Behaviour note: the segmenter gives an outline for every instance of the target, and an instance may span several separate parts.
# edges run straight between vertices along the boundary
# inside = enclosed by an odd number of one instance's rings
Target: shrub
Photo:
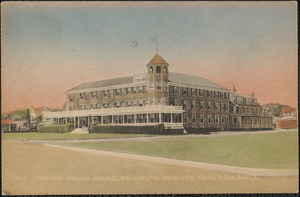
[[[46,133],[65,133],[70,132],[75,128],[73,123],[67,123],[69,124],[59,125],[46,125],[40,126],[39,131],[39,132]]]
[[[118,125],[101,125],[97,124],[99,125],[92,125],[90,131],[92,133],[118,133],[137,134],[166,134],[165,132],[164,125],[162,124],[157,125],[139,126]]]

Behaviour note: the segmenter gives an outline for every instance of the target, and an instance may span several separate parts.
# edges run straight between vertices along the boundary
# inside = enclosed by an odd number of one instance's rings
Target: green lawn
[[[161,157],[178,159],[234,166],[255,168],[272,169],[298,169],[298,139],[297,132],[291,132],[285,133],[280,133],[262,134],[250,135],[228,136],[218,136],[207,138],[189,138],[174,140],[142,141],[104,142],[95,142],[75,143],[74,146],[80,146],[107,150],[111,150],[149,155]]]
[[[88,139],[102,139],[119,138],[123,138],[142,137],[154,136],[156,135],[140,134],[116,134],[110,133],[104,134],[100,133],[88,134],[68,133],[45,133],[32,132],[28,133],[3,133],[2,135],[2,139],[7,140],[58,140],[67,140]]]

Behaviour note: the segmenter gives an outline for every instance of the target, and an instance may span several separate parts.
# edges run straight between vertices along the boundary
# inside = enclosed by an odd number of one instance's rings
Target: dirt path
[[[213,164],[206,163],[181,160],[172,159],[159,157],[134,154],[123,153],[110,151],[97,150],[93,149],[73,147],[69,146],[65,146],[49,144],[43,144],[45,145],[74,151],[99,155],[111,156],[116,157],[137,160],[166,164],[185,166],[204,169],[215,170],[239,174],[243,174],[257,176],[298,176],[298,171],[273,170],[265,169],[261,169],[247,168],[230,166]]]
[[[206,169],[190,166],[185,166],[178,164],[171,164],[141,160],[137,160],[133,158],[117,157],[109,155],[112,153],[102,154],[97,154],[89,152],[69,150],[64,148],[37,144],[17,142],[11,142],[3,141],[2,146],[2,191],[7,194],[21,194],[25,195],[44,194],[152,194],[211,193],[284,193],[298,192],[298,178],[293,176],[275,177],[265,177],[231,173],[218,170]]]

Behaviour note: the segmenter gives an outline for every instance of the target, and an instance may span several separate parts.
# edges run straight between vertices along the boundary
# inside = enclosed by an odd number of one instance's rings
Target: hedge
[[[46,133],[65,133],[70,132],[75,128],[73,123],[67,123],[69,124],[59,125],[44,125],[39,128],[39,132]]]
[[[37,132],[37,130],[15,130],[13,131],[3,131],[3,133],[24,133],[33,132]]]
[[[97,124],[99,125],[92,125],[90,131],[90,133],[117,133],[136,134],[166,134],[163,124],[154,125],[144,126],[136,126],[118,125],[101,125]]]

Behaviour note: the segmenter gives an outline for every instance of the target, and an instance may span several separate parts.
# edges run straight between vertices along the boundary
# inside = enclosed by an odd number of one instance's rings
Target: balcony
[[[92,116],[111,115],[113,115],[132,114],[151,113],[181,113],[185,111],[182,108],[182,106],[162,105],[153,105],[151,106],[136,106],[132,107],[112,108],[101,109],[81,110],[66,111],[54,112],[44,112],[44,116],[48,118],[72,117]]]

